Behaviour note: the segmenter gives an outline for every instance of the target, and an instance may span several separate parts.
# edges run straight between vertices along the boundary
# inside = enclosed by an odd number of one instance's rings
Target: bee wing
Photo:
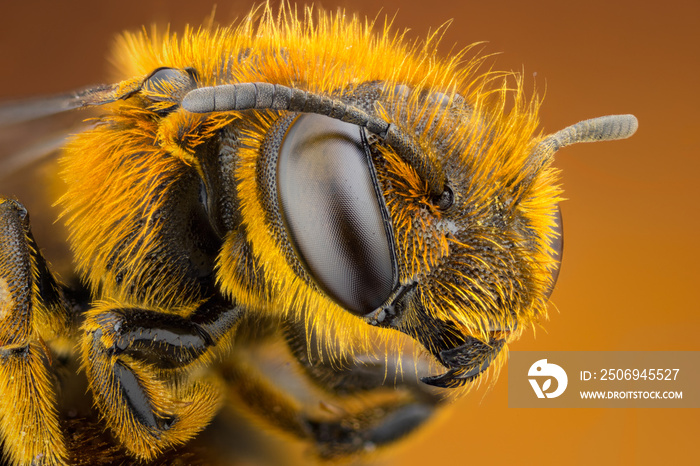
[[[76,110],[85,107],[91,107],[115,100],[117,86],[98,86],[85,90],[66,94],[0,103],[0,197],[16,198],[31,212],[33,232],[45,256],[54,266],[59,275],[68,279],[73,276],[69,251],[66,240],[67,233],[61,222],[55,223],[61,209],[54,202],[62,193],[63,187],[55,173],[60,169],[56,155],[71,135],[86,130],[89,124],[85,119],[92,116],[91,112]]]
[[[105,104],[127,95],[120,92],[119,84],[113,85],[99,85],[69,93],[7,102],[0,104],[0,180],[7,179],[16,173],[54,154],[66,141],[70,134],[80,131],[85,125],[86,114],[82,112],[73,112],[71,110]]]
[[[81,106],[76,93],[70,93],[58,95],[42,97],[6,102],[0,105],[0,129],[18,124],[41,119],[53,115],[72,110]]]
[[[0,126],[0,180],[8,180],[19,172],[49,158],[58,151],[68,138],[69,134],[78,131],[85,114],[72,114],[68,115],[58,114],[35,121],[30,120],[7,126]]]

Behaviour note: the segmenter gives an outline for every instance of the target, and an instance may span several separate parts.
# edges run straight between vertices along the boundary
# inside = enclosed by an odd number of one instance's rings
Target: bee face
[[[533,133],[534,108],[527,108],[526,102],[517,102],[510,114],[496,115],[478,106],[449,111],[448,115],[427,130],[435,135],[424,145],[435,154],[436,163],[445,174],[450,200],[444,208],[432,202],[420,179],[404,167],[397,167],[395,156],[390,162],[383,177],[390,186],[390,209],[397,228],[406,282],[415,284],[410,291],[402,295],[404,312],[399,326],[412,328],[415,336],[447,367],[452,366],[441,354],[459,347],[467,348],[479,342],[499,350],[502,344],[545,313],[547,290],[553,286],[552,271],[558,267],[552,245],[559,234],[556,213],[560,194],[555,171],[548,166],[535,167],[532,155],[538,139]],[[473,369],[486,367],[494,353],[481,360],[477,357]],[[502,128],[508,128],[512,131],[505,135]],[[477,372],[466,370],[472,376]]]
[[[536,107],[520,100],[510,114],[495,114],[479,104],[468,106],[462,96],[393,85],[387,96],[374,103],[395,115],[393,121],[400,121],[416,136],[415,145],[420,158],[433,165],[444,180],[440,195],[432,194],[427,180],[390,147],[377,143],[370,146],[377,172],[377,181],[392,228],[391,243],[399,274],[398,280],[384,302],[363,317],[372,325],[397,329],[422,343],[452,373],[441,378],[424,378],[426,382],[442,386],[456,386],[472,378],[486,368],[506,341],[543,314],[558,262],[555,241],[561,236],[557,205],[560,195],[555,171],[547,166],[535,167],[533,155],[538,138],[533,135]],[[456,362],[454,351],[471,353]],[[510,128],[510,132],[504,135],[501,128]]]
[[[329,15],[302,21],[283,7],[278,18],[266,7],[259,22],[253,13],[236,29],[187,30],[182,39],[172,36],[124,35],[117,60],[124,75],[122,81],[81,92],[62,101],[61,109],[94,106],[102,111],[93,128],[76,136],[61,157],[67,190],[60,200],[78,273],[89,288],[89,302],[78,305],[82,327],[74,331],[95,404],[121,445],[139,459],[155,459],[163,449],[186,442],[209,422],[221,405],[221,388],[191,368],[209,367],[217,354],[227,356],[227,381],[235,382],[237,396],[291,433],[316,442],[323,456],[338,457],[399,437],[425,421],[440,402],[424,385],[453,388],[475,379],[492,364],[506,344],[543,315],[558,272],[562,240],[558,175],[551,165],[554,151],[570,143],[627,137],[637,128],[633,116],[618,116],[586,121],[544,138],[536,133],[538,100],[525,98],[519,76],[476,72],[481,59],[437,61],[433,43],[409,50],[388,33],[376,35],[358,20]],[[312,383],[334,396],[380,393],[390,369],[401,370],[404,356],[391,345],[398,331],[413,339],[446,370],[436,377],[420,371],[424,383],[401,381],[395,394],[361,412],[348,405],[314,418],[238,360],[242,349],[255,338],[281,340]],[[61,293],[45,265],[24,265],[53,290],[53,295],[36,286],[34,300],[59,308]],[[36,364],[17,376],[26,379],[44,377],[44,367]],[[29,317],[10,306],[5,312],[30,327]],[[29,226],[24,237],[5,232],[8,243],[30,239]],[[386,354],[372,354],[376,339],[385,340]],[[27,336],[15,345],[40,347]],[[66,457],[59,439],[51,447]],[[15,270],[0,266],[0,272],[10,277]],[[53,402],[42,388],[43,402]]]
[[[543,158],[539,138],[533,136],[535,107],[520,100],[508,115],[495,114],[478,104],[469,108],[461,96],[415,90],[413,98],[408,86],[376,82],[364,83],[341,95],[338,101],[305,104],[302,113],[273,120],[261,140],[254,188],[266,229],[271,231],[291,275],[305,286],[295,293],[334,302],[302,305],[310,314],[324,314],[320,308],[336,309],[362,318],[367,324],[399,330],[423,344],[449,371],[446,375],[422,380],[440,386],[459,386],[487,369],[507,340],[545,313],[546,301],[554,285],[561,255],[561,218],[558,208],[560,191],[556,184],[556,173]],[[396,112],[395,121],[403,121],[403,130],[411,133],[408,143],[389,144],[367,131],[368,125],[343,122],[328,116],[333,110],[360,101],[371,113]],[[216,99],[208,97],[184,105],[191,109],[201,104],[207,111]],[[245,106],[262,105],[252,93]],[[218,99],[234,101],[238,96],[220,94]],[[285,92],[277,85],[262,92]],[[280,308],[299,307],[299,303],[286,303]],[[437,191],[431,189],[430,182],[441,184]],[[205,92],[237,90],[224,87]],[[315,317],[314,323],[331,320]]]
[[[167,171],[194,170],[201,182],[202,213],[218,242],[198,254],[217,262],[216,281],[225,295],[258,312],[275,313],[303,320],[316,329],[334,327],[333,333],[357,329],[345,345],[347,352],[366,347],[374,328],[395,329],[412,337],[448,369],[449,376],[423,380],[441,386],[459,386],[485,370],[506,342],[546,314],[546,301],[553,287],[561,253],[560,190],[551,164],[552,142],[536,134],[538,102],[525,98],[520,79],[514,76],[515,92],[493,86],[493,76],[474,74],[478,59],[460,71],[452,61],[423,68],[420,54],[397,69],[387,70],[361,35],[353,50],[366,50],[368,66],[356,67],[356,57],[337,52],[326,76],[307,65],[313,56],[328,53],[316,38],[294,36],[295,47],[287,47],[288,33],[265,29],[259,36],[266,40],[244,41],[240,34],[217,37],[204,32],[190,40],[205,48],[215,39],[217,51],[208,55],[146,57],[145,49],[132,37],[128,66],[177,60],[178,67],[155,67],[141,80],[126,80],[111,90],[119,116],[129,119],[102,133],[121,146],[126,124],[149,130],[137,144],[149,147],[159,164],[149,183]],[[154,273],[131,267],[133,257],[108,257],[89,249],[87,236],[75,250],[86,251],[85,260],[92,270],[114,269],[111,263],[124,263],[114,280],[115,289],[125,273],[136,285]],[[65,199],[69,204],[86,197],[69,193]],[[141,191],[135,190],[134,211],[141,205]],[[95,288],[106,286],[103,273],[95,279]],[[182,43],[171,42],[170,49],[191,50]],[[419,83],[414,78],[416,68],[425,73]],[[125,223],[115,215],[113,225],[118,229]],[[206,276],[206,264],[196,274]],[[132,192],[118,194],[126,200]]]

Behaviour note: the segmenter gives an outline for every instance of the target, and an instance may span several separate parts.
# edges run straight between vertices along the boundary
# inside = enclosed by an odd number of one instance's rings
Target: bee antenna
[[[625,115],[611,115],[585,120],[570,126],[548,136],[538,144],[533,153],[533,159],[541,164],[550,159],[556,151],[563,147],[577,143],[618,140],[627,138],[633,135],[638,127],[638,119],[633,115],[627,114]]]
[[[377,135],[393,148],[402,159],[416,170],[421,177],[428,183],[431,195],[435,198],[439,198],[445,189],[445,175],[424,156],[417,141],[403,130],[379,117],[371,116],[359,108],[331,98],[310,92],[277,84],[256,82],[232,84],[198,88],[187,93],[181,103],[182,108],[193,113],[203,113],[265,109],[319,114],[360,126]]]

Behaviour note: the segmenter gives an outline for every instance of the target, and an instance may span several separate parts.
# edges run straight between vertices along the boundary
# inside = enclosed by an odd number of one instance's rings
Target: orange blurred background
[[[566,243],[563,266],[555,292],[549,322],[512,345],[510,350],[641,350],[646,351],[699,350],[700,307],[695,286],[699,286],[700,160],[698,137],[700,115],[700,2],[671,0],[661,3],[630,1],[589,0],[583,3],[555,1],[442,1],[355,0],[315,2],[329,10],[339,7],[373,17],[379,12],[395,15],[395,27],[410,28],[409,38],[425,37],[429,31],[454,18],[440,47],[444,54],[477,41],[486,41],[485,53],[501,53],[495,59],[495,69],[523,71],[528,81],[546,95],[541,113],[543,130],[550,133],[583,119],[614,113],[634,113],[640,121],[639,132],[630,140],[566,148],[558,154],[567,201],[562,204]],[[446,411],[442,419],[378,462],[388,465],[489,463],[494,464],[697,464],[697,444],[700,433],[698,410],[685,409],[508,409],[506,370],[500,380],[492,390],[478,389]],[[123,0],[119,2],[6,2],[0,22],[0,99],[61,92],[105,81],[110,72],[106,58],[116,32],[156,22],[180,31],[185,23],[199,24],[212,12],[213,1]],[[219,1],[216,17],[221,24],[247,13],[251,1]]]

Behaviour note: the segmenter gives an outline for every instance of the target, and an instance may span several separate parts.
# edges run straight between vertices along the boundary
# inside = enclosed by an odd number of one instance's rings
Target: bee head
[[[632,116],[605,117],[580,123],[546,138],[536,135],[536,103],[528,102],[518,93],[511,110],[505,111],[506,90],[496,94],[496,102],[483,100],[467,103],[460,95],[412,90],[404,86],[373,82],[349,89],[339,100],[267,83],[225,85],[194,90],[185,96],[181,105],[192,113],[269,109],[295,112],[273,124],[264,147],[263,189],[270,204],[265,211],[278,213],[271,220],[293,269],[341,307],[371,325],[399,330],[422,344],[448,371],[440,376],[423,378],[426,383],[445,387],[458,386],[484,372],[506,343],[546,314],[546,304],[557,277],[563,245],[557,173],[551,165],[552,155],[561,146],[577,142],[628,137],[637,127]]]
[[[270,83],[246,83],[197,88],[195,70],[159,68],[137,84],[110,91],[124,100],[138,91],[162,115],[178,109],[194,114],[276,110],[282,116],[264,130],[260,150],[263,156],[255,176],[261,186],[264,209],[287,264],[302,281],[352,315],[373,326],[401,331],[423,345],[448,371],[443,375],[423,378],[426,383],[446,387],[459,386],[487,369],[506,343],[546,315],[546,305],[558,275],[563,243],[558,173],[550,164],[555,150],[572,143],[629,137],[637,127],[633,116],[614,116],[585,121],[544,138],[537,134],[537,101],[527,101],[519,89],[510,107],[505,100],[513,92],[476,93],[477,98],[465,98],[457,93],[417,89],[401,84],[376,81],[349,87],[336,99],[303,90]]]
[[[145,56],[138,70],[157,60],[180,68],[158,68],[140,77],[78,93],[67,101],[70,108],[94,106],[136,98],[112,117],[120,121],[131,114],[127,126],[159,154],[168,168],[194,167],[202,180],[201,203],[223,245],[217,257],[217,279],[222,292],[245,307],[266,312],[281,309],[317,327],[342,315],[350,328],[358,323],[402,332],[417,341],[448,370],[444,375],[423,379],[429,384],[448,387],[464,384],[485,370],[508,341],[546,315],[546,305],[557,278],[563,243],[558,172],[551,165],[553,153],[570,143],[627,138],[636,130],[636,119],[629,114],[585,121],[543,138],[538,132],[537,101],[524,97],[522,82],[492,86],[496,73],[472,77],[481,60],[473,60],[460,70],[461,54],[438,66],[434,62],[435,43],[428,41],[415,59],[407,59],[398,39],[385,35],[368,45],[369,31],[345,34],[346,29],[330,27],[323,34],[340,34],[332,40],[294,37],[294,48],[280,48],[275,40],[258,44],[255,38],[279,34],[270,17],[260,25],[266,34],[239,34],[210,61],[191,51],[210,49],[206,30],[180,47],[190,55],[176,63],[168,53],[158,58],[146,38],[126,40],[138,51],[125,54],[128,59]],[[345,44],[348,35],[358,46],[344,46],[337,63],[327,67],[310,66],[320,57],[328,56],[327,44]],[[123,137],[115,135],[112,147],[123,147]],[[239,43],[238,39],[250,36],[251,42]],[[272,82],[245,82],[265,78]],[[354,69],[365,61],[370,65]]]

